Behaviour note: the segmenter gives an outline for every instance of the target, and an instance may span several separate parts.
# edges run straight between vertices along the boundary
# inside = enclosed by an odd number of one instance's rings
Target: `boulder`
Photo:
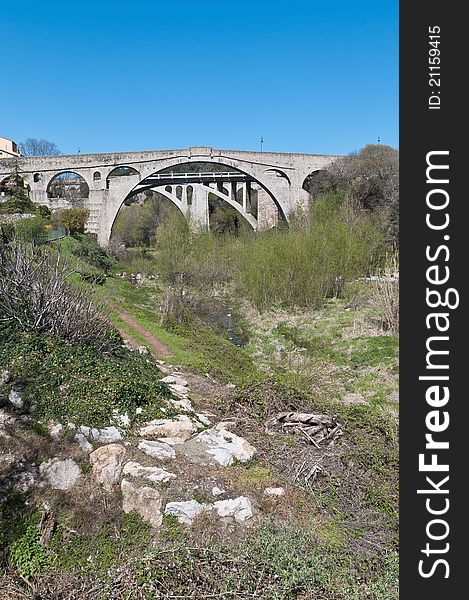
[[[138,445],[139,449],[149,456],[160,459],[172,459],[176,458],[176,454],[174,450],[170,445],[163,442],[147,440],[142,440]]]
[[[175,384],[171,384],[168,386],[172,393],[178,397],[183,399],[184,398],[188,398],[190,393],[190,391],[187,387]]]
[[[196,427],[189,417],[182,415],[178,415],[178,417],[174,419],[157,419],[150,422],[145,426],[140,429],[140,435],[146,437],[156,437],[161,441],[165,441],[172,444],[180,444],[189,439],[194,431],[196,431]]]
[[[192,411],[193,409],[191,401],[187,398],[185,398],[178,400],[172,399],[168,399],[167,402],[179,410],[186,411]]]
[[[11,373],[7,370],[0,372],[0,387],[10,382],[11,378]]]
[[[13,389],[9,392],[8,399],[10,402],[15,408],[20,409],[24,407],[24,401],[22,398],[21,393],[16,390]]]
[[[154,527],[161,526],[163,517],[162,510],[162,501],[160,492],[156,489],[152,487],[142,486],[127,480],[123,479],[121,483],[121,487],[123,499],[123,503],[122,508],[125,513],[135,511],[146,521]]]
[[[183,378],[176,375],[168,375],[161,379],[160,381],[169,385],[177,385],[186,387],[188,386],[188,382],[184,379]]]
[[[78,443],[80,447],[84,452],[89,453],[93,451],[93,446],[88,440],[82,433],[77,433],[74,438]]]
[[[132,477],[146,479],[154,483],[167,482],[171,479],[176,478],[176,475],[162,468],[149,466],[151,467],[144,466],[134,461],[129,461],[124,465],[123,472],[123,476],[128,475]]]
[[[50,437],[55,440],[57,440],[63,437],[65,431],[63,425],[59,423],[55,424],[51,424],[48,429]]]
[[[104,486],[105,490],[111,490],[113,485],[117,483],[121,476],[124,458],[126,453],[124,446],[117,444],[110,444],[101,447],[94,451],[90,455],[90,462],[92,466],[93,475],[96,481]]]
[[[175,516],[179,522],[187,525],[191,525],[193,520],[202,513],[212,510],[212,506],[204,503],[200,503],[195,500],[190,500],[190,501],[168,502],[163,513]]]
[[[229,466],[236,460],[243,462],[251,459],[257,450],[243,438],[233,433],[226,430],[212,429],[207,429],[182,445],[178,447],[178,451],[194,462],[201,464],[220,464],[224,466]]]
[[[219,517],[230,517],[234,518],[236,522],[240,523],[250,519],[253,515],[252,506],[248,497],[241,496],[234,499],[222,500],[215,502],[213,506]]]
[[[54,489],[63,490],[67,490],[74,486],[81,474],[81,470],[77,463],[71,459],[60,460],[59,458],[54,458],[41,464],[39,468],[39,473],[44,484]]]

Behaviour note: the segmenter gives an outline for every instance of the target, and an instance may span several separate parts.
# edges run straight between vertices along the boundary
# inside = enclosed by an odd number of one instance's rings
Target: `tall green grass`
[[[250,300],[260,311],[277,304],[287,307],[319,307],[326,297],[340,294],[345,281],[367,274],[380,263],[384,245],[384,228],[376,215],[354,205],[343,194],[333,193],[318,199],[305,212],[296,214],[291,220],[290,227],[262,232],[222,236],[207,232],[193,233],[182,219],[172,220],[159,229],[157,238],[158,254],[158,270],[164,280],[171,284],[189,285],[202,290],[230,282],[234,283],[238,294]]]
[[[347,199],[337,195],[329,195],[316,201],[307,214],[301,218],[297,217],[288,230],[261,233],[254,237],[251,242],[240,246],[236,258],[236,285],[260,310],[276,304],[292,307],[299,306],[319,307],[326,297],[340,294],[344,282],[353,278],[368,274],[374,265],[381,260],[384,236],[380,222],[370,213],[352,206]]]

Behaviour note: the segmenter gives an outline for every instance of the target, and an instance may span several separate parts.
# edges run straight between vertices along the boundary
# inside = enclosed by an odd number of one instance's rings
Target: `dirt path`
[[[130,327],[138,333],[145,340],[146,344],[155,356],[156,357],[167,357],[171,355],[170,348],[153,334],[144,329],[131,315],[116,305],[107,302],[106,304]],[[123,337],[130,341],[132,345],[136,347],[141,345],[127,330],[119,330]]]

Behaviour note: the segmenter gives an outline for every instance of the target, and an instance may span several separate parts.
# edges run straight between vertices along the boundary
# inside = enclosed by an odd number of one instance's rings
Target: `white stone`
[[[168,399],[167,402],[171,405],[175,407],[180,410],[187,411],[192,411],[193,409],[191,401],[187,398],[183,398],[179,400],[172,399]]]
[[[207,429],[197,435],[194,439],[195,442],[201,444],[206,453],[212,456],[215,461],[224,466],[229,466],[236,460],[243,462],[250,460],[257,450],[243,438],[231,432],[225,430],[211,429]]]
[[[122,440],[123,436],[121,432],[116,427],[112,426],[107,427],[99,429],[95,428],[92,428],[82,425],[78,428],[78,432],[83,434],[90,442],[94,442],[106,444],[114,443]]]
[[[39,470],[42,479],[44,483],[54,489],[67,490],[71,488],[77,481],[81,474],[80,468],[76,462],[70,459],[61,460],[57,458],[54,458],[41,464]]]
[[[171,473],[164,469],[159,467],[146,467],[134,461],[129,461],[124,466],[123,471],[123,475],[127,475],[138,478],[143,478],[155,483],[163,482],[167,482],[171,479],[176,478],[175,474]]]
[[[214,486],[212,489],[212,495],[216,496],[216,497],[224,494],[226,491],[222,489],[217,486]]]
[[[118,426],[122,428],[129,428],[131,423],[130,420],[128,413],[121,414],[120,415],[118,410],[114,408],[113,413],[113,420],[116,424]]]
[[[90,454],[90,462],[92,466],[93,476],[98,483],[102,484],[105,489],[111,490],[113,485],[119,481],[122,471],[123,464],[126,452],[124,446],[117,444],[108,444],[97,449]]]
[[[138,448],[148,455],[154,458],[163,459],[172,459],[176,458],[176,454],[174,450],[171,446],[166,443],[155,441],[143,440],[138,444]]]
[[[123,478],[121,483],[121,487],[123,499],[123,503],[122,507],[124,512],[128,513],[135,510],[144,520],[150,523],[153,527],[157,527],[161,526],[163,515],[161,510],[162,506],[162,501],[160,492],[152,487],[140,486]]]
[[[85,435],[81,433],[77,433],[75,436],[75,439],[78,443],[81,449],[85,452],[89,453],[93,451],[93,446],[88,440],[85,436]]]
[[[233,517],[236,522],[243,522],[249,519],[253,516],[252,506],[248,497],[241,496],[234,499],[222,500],[215,502],[213,506],[219,517]]]
[[[171,502],[167,503],[164,513],[175,516],[179,522],[187,525],[191,525],[193,520],[202,513],[212,510],[212,506],[204,503],[200,503],[195,500],[191,500],[189,501]]]
[[[49,428],[49,433],[50,437],[56,440],[60,439],[63,436],[64,432],[64,428],[62,424],[58,423],[59,424],[51,425]]]
[[[138,350],[139,354],[144,355],[148,354],[148,348],[145,346],[142,345],[137,347],[137,352]]]
[[[164,383],[168,384],[184,386],[188,386],[188,382],[184,379],[183,378],[176,375],[168,375],[161,379],[160,381]]]
[[[203,425],[208,426],[212,425],[212,423],[209,418],[206,415],[198,413],[196,415],[197,418]]]
[[[12,389],[9,393],[8,398],[10,402],[15,408],[20,409],[24,407],[24,402],[22,398],[20,393],[17,391]]]
[[[190,392],[188,388],[184,386],[176,384],[170,384],[168,386],[172,393],[181,398],[186,398],[188,397]]]
[[[11,374],[9,371],[5,370],[6,371],[2,371],[0,375],[0,386],[9,383],[11,379]]]
[[[268,495],[279,496],[283,496],[285,493],[285,489],[281,487],[268,487],[264,489],[264,494]]]
[[[169,443],[180,444],[189,439],[194,431],[196,431],[196,427],[189,417],[185,415],[178,415],[178,417],[174,419],[158,419],[151,421],[145,426],[141,428],[139,432],[142,437],[155,437]]]

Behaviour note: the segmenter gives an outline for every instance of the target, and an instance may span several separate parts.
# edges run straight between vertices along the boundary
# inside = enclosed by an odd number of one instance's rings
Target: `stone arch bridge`
[[[0,160],[0,182],[17,168],[27,185],[32,202],[45,205],[53,210],[73,205],[74,199],[91,212],[86,227],[88,232],[96,234],[99,243],[104,246],[108,244],[117,214],[124,201],[146,190],[157,191],[174,203],[196,228],[206,228],[210,225],[208,201],[210,194],[228,203],[243,216],[255,230],[274,226],[279,218],[288,220],[292,212],[306,202],[308,195],[303,186],[307,176],[328,166],[337,156],[325,155],[220,150],[209,147],[191,147],[180,150],[158,151],[9,158]],[[61,188],[53,185],[68,173],[67,188],[75,191],[73,197],[60,192]],[[195,170],[195,164],[205,163],[203,171]]]

